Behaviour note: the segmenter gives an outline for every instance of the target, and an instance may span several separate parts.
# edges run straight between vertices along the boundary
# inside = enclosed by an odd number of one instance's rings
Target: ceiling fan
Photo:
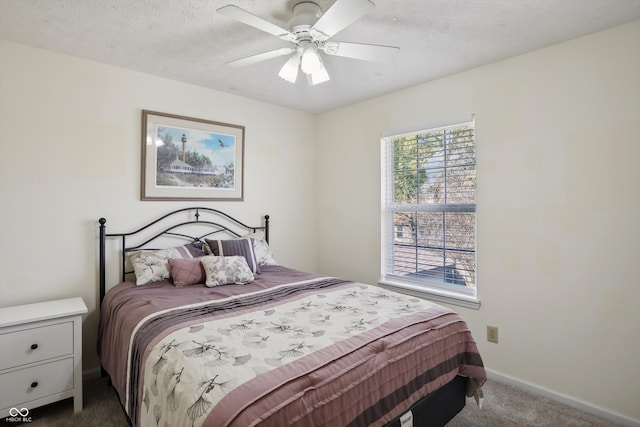
[[[293,6],[293,16],[288,24],[288,30],[280,27],[234,5],[227,5],[217,9],[219,13],[289,42],[292,46],[269,51],[232,61],[227,64],[235,66],[246,66],[289,54],[289,58],[280,71],[279,76],[288,82],[296,83],[299,68],[306,74],[308,83],[314,85],[331,80],[323,63],[320,52],[330,55],[376,62],[391,61],[400,49],[397,47],[334,41],[329,39],[376,6],[369,0],[337,0],[323,15],[319,5],[311,1],[302,1]]]

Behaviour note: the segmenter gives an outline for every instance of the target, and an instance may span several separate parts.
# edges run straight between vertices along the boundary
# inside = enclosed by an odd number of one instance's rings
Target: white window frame
[[[394,246],[394,236],[396,232],[394,225],[394,213],[398,211],[403,212],[473,212],[477,223],[476,204],[441,204],[436,207],[428,203],[418,204],[396,204],[393,199],[394,189],[394,175],[393,156],[393,140],[401,137],[440,131],[444,129],[467,125],[472,125],[474,129],[474,146],[476,145],[475,130],[475,119],[469,120],[452,121],[445,125],[441,124],[428,126],[416,131],[394,132],[381,137],[381,162],[382,176],[381,189],[382,193],[381,234],[381,278],[379,282],[381,286],[406,293],[412,295],[437,301],[477,309],[481,306],[478,296],[477,273],[475,273],[474,288],[449,284],[442,280],[413,278],[394,274],[386,271],[388,263],[389,252]],[[473,269],[477,272],[477,227],[474,227],[474,234],[473,239],[475,256]]]

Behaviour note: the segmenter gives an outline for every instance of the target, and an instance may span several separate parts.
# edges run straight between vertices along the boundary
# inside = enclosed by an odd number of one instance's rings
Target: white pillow
[[[262,235],[255,233],[251,233],[251,234],[241,237],[242,239],[251,238],[253,242],[254,250],[259,265],[278,265],[274,259],[272,253],[268,244]]]
[[[128,258],[134,270],[137,285],[143,285],[149,283],[170,279],[170,271],[168,261],[169,258],[188,258],[190,255],[181,251],[177,248],[170,248],[161,250],[142,250],[132,253]]]
[[[243,285],[254,281],[254,276],[249,267],[246,260],[243,256],[206,256],[201,258],[201,262],[204,268],[206,277],[205,285],[208,287],[230,284],[238,284]]]

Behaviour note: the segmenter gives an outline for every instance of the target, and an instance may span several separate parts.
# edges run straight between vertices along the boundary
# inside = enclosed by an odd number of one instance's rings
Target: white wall
[[[640,21],[321,115],[318,119],[317,159],[318,163],[318,270],[374,284],[380,273],[380,134],[395,129],[418,128],[429,123],[476,114],[478,189],[477,198],[479,311],[455,307],[469,323],[487,366],[496,372],[601,409],[625,420],[640,422],[637,381],[640,376],[640,309],[640,276],[637,270],[640,252],[640,140],[638,136],[640,125]],[[500,344],[486,342],[486,325],[499,326]]]
[[[245,125],[245,202],[209,202],[197,204],[224,209],[249,224],[261,224],[263,214],[270,214],[272,221],[272,247],[278,262],[306,270],[315,270],[313,192],[308,190],[314,185],[313,146],[316,120],[312,115],[198,87],[0,40],[0,253],[0,306],[4,306],[77,296],[84,298],[90,312],[84,323],[84,369],[91,369],[99,366],[96,354],[97,307],[97,218],[105,216],[110,231],[126,231],[175,208],[194,205],[190,202],[140,201],[141,110],[146,109],[236,124]]]

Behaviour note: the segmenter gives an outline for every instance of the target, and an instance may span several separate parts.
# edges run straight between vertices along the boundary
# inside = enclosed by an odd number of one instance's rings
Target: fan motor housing
[[[304,1],[296,4],[293,8],[293,13],[294,15],[288,24],[291,32],[298,36],[308,35],[310,28],[316,23],[322,12],[321,8],[317,3],[309,1]]]

